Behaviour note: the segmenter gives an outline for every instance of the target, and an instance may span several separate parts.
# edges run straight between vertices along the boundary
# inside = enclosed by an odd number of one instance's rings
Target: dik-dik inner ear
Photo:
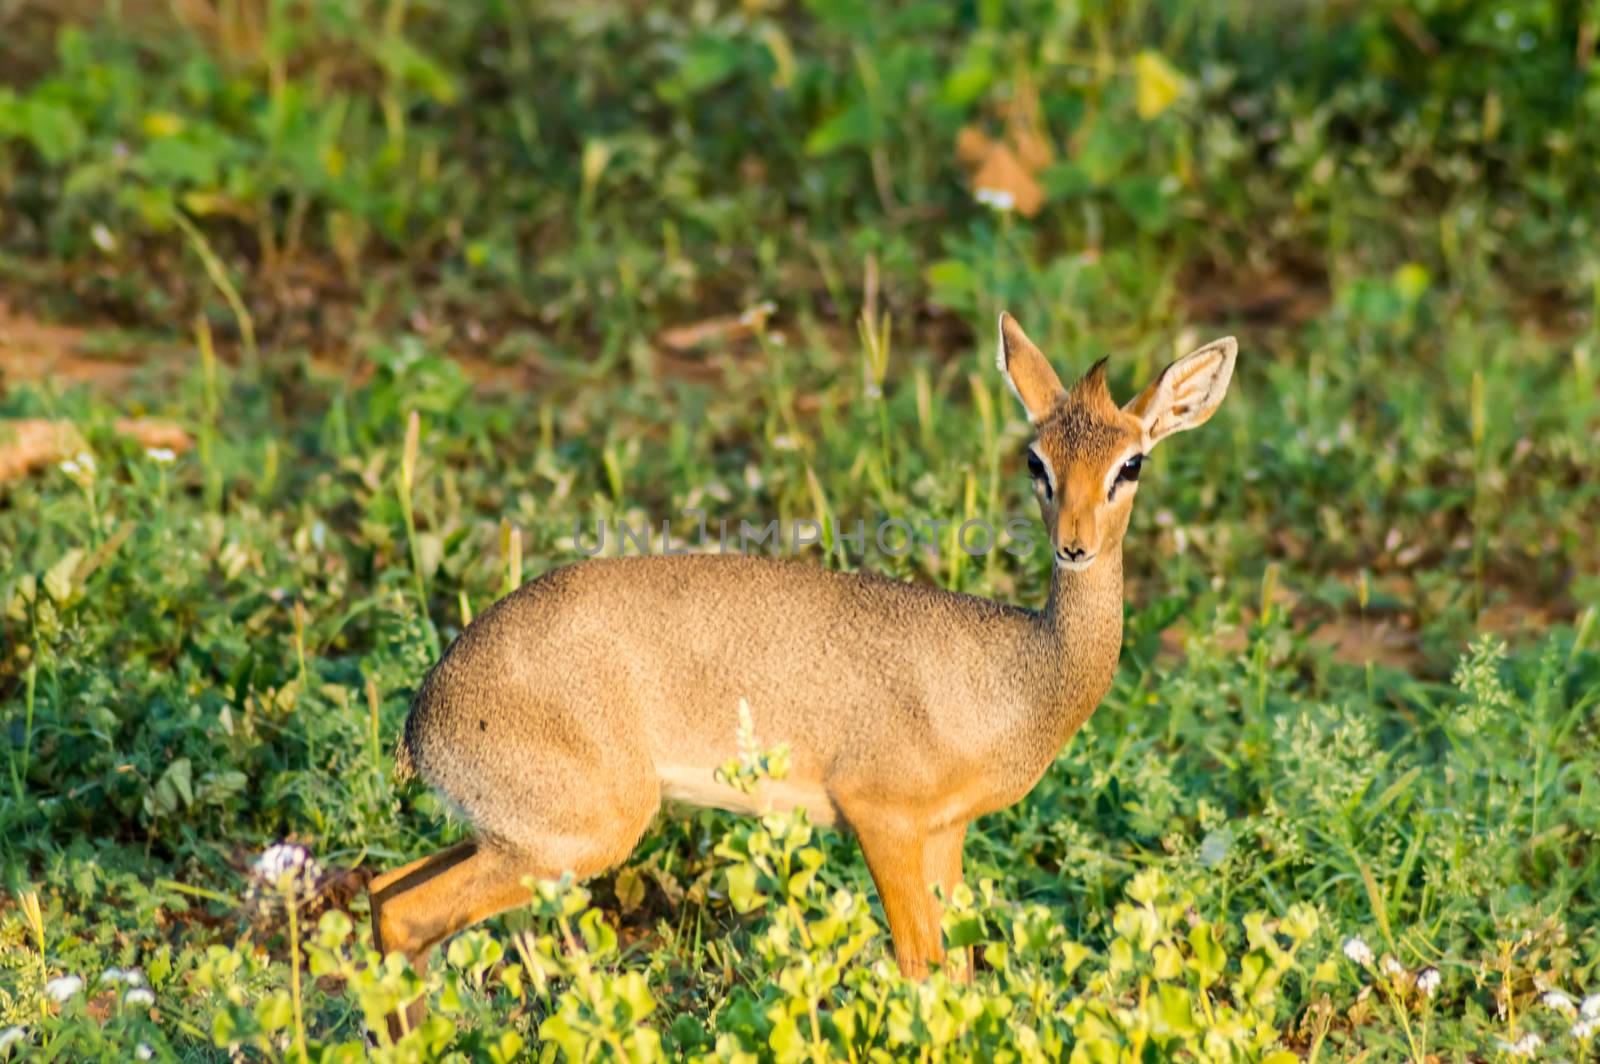
[[[1213,341],[1169,365],[1135,398],[1123,409],[1141,421],[1144,436],[1143,443],[1146,453],[1159,441],[1167,436],[1196,427],[1210,418],[1224,398],[1231,378],[1237,352],[1237,341],[1231,336]]]
[[[1038,422],[1052,411],[1064,393],[1061,382],[1046,358],[1028,338],[1013,317],[1002,311],[999,322],[998,364],[1011,388],[1023,404],[1031,422]]]

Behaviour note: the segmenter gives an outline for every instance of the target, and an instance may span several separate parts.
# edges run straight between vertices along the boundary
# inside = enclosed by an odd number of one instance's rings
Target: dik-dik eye
[[[1108,494],[1108,498],[1113,498],[1119,486],[1124,483],[1136,482],[1139,478],[1142,465],[1145,456],[1141,454],[1132,457],[1125,461],[1118,471]]]
[[[1052,491],[1044,464],[1036,452],[1030,449],[1027,453],[1027,463],[1030,476],[1043,487],[1047,499],[1051,498]]]

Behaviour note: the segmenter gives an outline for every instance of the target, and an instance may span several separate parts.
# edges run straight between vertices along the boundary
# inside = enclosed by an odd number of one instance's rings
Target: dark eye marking
[[[1114,496],[1118,485],[1127,482],[1136,482],[1139,478],[1145,455],[1137,454],[1125,461],[1118,471],[1108,496]]]
[[[1051,496],[1052,491],[1044,465],[1037,453],[1030,449],[1027,453],[1027,461],[1029,473],[1032,478],[1043,486],[1048,500]]]

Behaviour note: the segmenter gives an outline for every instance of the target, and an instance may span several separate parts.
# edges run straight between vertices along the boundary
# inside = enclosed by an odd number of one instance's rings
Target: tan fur
[[[879,891],[903,972],[917,977],[943,957],[933,885],[948,894],[961,879],[961,842],[972,819],[1016,802],[1031,789],[1106,692],[1118,664],[1122,621],[1122,540],[1137,485],[1121,485],[1107,500],[1106,477],[1145,439],[1150,410],[1119,410],[1098,366],[1069,393],[1010,317],[1002,317],[1002,358],[1037,424],[1035,447],[1059,481],[1040,507],[1058,557],[1074,542],[1092,556],[1079,567],[1056,564],[1045,609],[1037,611],[866,574],[753,557],[700,555],[591,560],[551,572],[499,601],[466,629],[424,679],[406,723],[401,759],[465,813],[478,840],[393,873],[373,884],[373,917],[379,947],[403,950],[415,963],[448,934],[527,898],[521,877],[589,876],[625,860],[665,798],[745,812],[804,806],[814,820],[854,831]],[[759,744],[790,746],[791,773],[748,796],[713,780],[714,768],[736,754],[739,701],[748,701]]]

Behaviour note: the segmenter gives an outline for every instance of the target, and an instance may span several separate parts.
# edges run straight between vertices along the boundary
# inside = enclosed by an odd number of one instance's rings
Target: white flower
[[[64,473],[76,480],[85,481],[92,479],[96,471],[96,466],[93,456],[87,452],[79,452],[74,456],[59,463],[58,468]]]
[[[253,874],[262,879],[275,881],[283,875],[302,866],[307,858],[307,853],[303,848],[290,844],[275,844],[260,854],[253,865]]]
[[[320,877],[321,871],[315,861],[303,847],[288,843],[280,843],[270,847],[259,856],[253,866],[252,873],[259,884],[271,887],[287,887],[298,889],[303,885],[308,887]]]
[[[1584,1017],[1593,1019],[1600,1018],[1600,993],[1589,994],[1584,998],[1579,1008],[1581,1013]]]
[[[125,983],[131,987],[143,986],[145,980],[141,972],[136,968],[123,969],[115,967],[108,967],[101,975],[99,981],[103,983]]]
[[[1577,1012],[1577,1007],[1573,999],[1567,994],[1559,990],[1551,990],[1542,995],[1542,1000],[1546,1007],[1569,1016],[1573,1015]]]
[[[45,995],[57,1003],[64,1003],[76,995],[83,989],[84,983],[83,978],[73,975],[68,975],[49,980],[46,984],[44,990]]]
[[[985,187],[976,189],[974,196],[977,201],[998,211],[1006,212],[1015,209],[1015,197],[1011,192],[999,189]]]
[[[127,991],[123,999],[125,1005],[137,1007],[152,1007],[155,1002],[155,996],[150,989],[142,987],[137,987]]]
[[[173,463],[176,458],[176,453],[172,448],[158,447],[147,448],[145,453],[149,459],[161,465],[167,465]]]
[[[1506,1054],[1515,1057],[1532,1058],[1543,1043],[1543,1039],[1537,1033],[1529,1032],[1513,1043],[1508,1043],[1502,1040],[1498,1042],[1498,1048]]]
[[[1343,953],[1350,960],[1364,967],[1372,965],[1374,958],[1373,950],[1359,936],[1352,936],[1343,943]]]
[[[136,1058],[140,1060],[149,1060],[153,1058],[154,1052],[152,1048],[146,1043],[141,1042],[136,1045],[135,1052]]]
[[[1600,1030],[1600,1018],[1586,1018],[1573,1025],[1570,1029],[1570,1034],[1575,1040],[1583,1041],[1588,1039]]]
[[[96,247],[107,253],[111,253],[115,251],[117,244],[115,237],[111,231],[104,223],[97,222],[92,225],[90,232],[91,238]]]
[[[23,1039],[27,1033],[23,1027],[14,1025],[0,1031],[0,1053],[9,1052],[12,1046]]]
[[[1384,975],[1390,978],[1396,978],[1405,972],[1403,966],[1391,954],[1385,954],[1380,963],[1380,969]]]
[[[1425,968],[1417,975],[1416,984],[1419,991],[1431,999],[1437,991],[1441,982],[1441,974],[1437,968],[1430,966]]]

